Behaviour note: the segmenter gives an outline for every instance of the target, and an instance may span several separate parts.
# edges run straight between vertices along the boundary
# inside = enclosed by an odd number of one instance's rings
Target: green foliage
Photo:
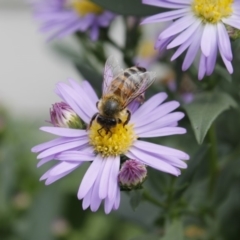
[[[103,0],[93,0],[91,1],[106,9],[115,13],[127,16],[139,16],[137,17],[147,16],[159,13],[163,11],[163,9],[147,5],[144,4],[143,5],[141,0],[130,0],[132,1],[124,0],[119,1]]]
[[[161,240],[184,240],[184,236],[183,229],[182,220],[181,222],[178,218],[177,220],[173,220],[173,222],[169,223],[168,225],[167,223],[166,231],[164,237],[161,238]]]
[[[132,190],[130,193],[130,204],[133,210],[135,210],[138,206],[140,203],[142,199],[143,190],[142,189],[138,189],[136,190]]]
[[[217,91],[212,91],[214,92],[204,92],[197,95],[196,96],[194,101],[193,102],[189,104],[184,106],[185,109],[189,118],[197,140],[200,145],[203,141],[205,137],[208,130],[215,119],[224,111],[230,108],[231,107],[237,107],[237,106],[236,102],[232,99],[232,97],[225,93]]]

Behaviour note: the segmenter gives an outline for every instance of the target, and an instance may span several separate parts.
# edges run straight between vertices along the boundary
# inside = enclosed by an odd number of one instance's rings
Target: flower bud
[[[122,190],[129,190],[142,188],[142,185],[145,180],[147,176],[147,170],[145,165],[140,162],[136,160],[131,159],[126,161],[125,161],[122,165],[118,175],[118,179],[120,186]]]
[[[56,127],[75,128],[76,129],[83,129],[84,125],[82,121],[79,117],[72,109],[69,105],[63,102],[59,102],[61,103],[56,103],[52,105],[52,109],[50,109],[50,115],[51,119],[50,123],[54,125]]]

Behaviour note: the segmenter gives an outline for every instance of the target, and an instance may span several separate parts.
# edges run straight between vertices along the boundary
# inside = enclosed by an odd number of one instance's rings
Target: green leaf
[[[142,189],[140,190],[132,190],[130,193],[130,204],[133,210],[135,211],[135,210],[138,206],[140,204],[142,197],[143,191]]]
[[[147,234],[147,235],[140,236],[129,239],[131,240],[159,240],[159,237],[156,236],[151,234]]]
[[[232,82],[232,75],[230,75],[228,71],[227,72],[226,68],[223,67],[218,64],[217,64],[215,68],[216,73],[221,77],[229,82]]]
[[[225,93],[221,92],[213,91],[215,92],[204,92],[197,95],[196,96],[195,100],[190,104],[183,106],[186,111],[189,118],[196,137],[198,143],[201,144],[203,141],[205,137],[208,130],[215,119],[224,111],[230,108],[231,107],[235,107],[237,106],[236,102],[232,99],[232,97]]]
[[[166,232],[163,238],[160,239],[163,240],[184,240],[184,235],[182,222],[179,220],[181,219],[177,219],[175,220],[169,224],[168,224],[166,228]]]
[[[92,0],[92,1],[100,6],[105,9],[121,15],[130,16],[136,16],[140,17],[153,15],[164,11],[164,9],[162,8],[152,6],[144,4],[142,4],[142,0],[96,0]]]

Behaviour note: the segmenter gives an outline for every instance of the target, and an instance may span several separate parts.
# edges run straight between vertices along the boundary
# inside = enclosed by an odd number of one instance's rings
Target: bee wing
[[[139,79],[139,83],[137,87],[135,85],[135,91],[133,92],[129,92],[129,96],[124,98],[123,97],[124,101],[123,108],[127,107],[131,102],[145,92],[147,88],[149,88],[152,83],[156,80],[156,73],[154,72],[147,72],[149,71],[142,73],[137,73],[131,76],[138,79]]]
[[[107,93],[109,89],[110,84],[115,77],[123,73],[125,71],[119,67],[119,63],[118,62],[114,57],[115,56],[109,56],[107,60],[105,65],[104,74],[103,85],[102,87],[103,95]]]

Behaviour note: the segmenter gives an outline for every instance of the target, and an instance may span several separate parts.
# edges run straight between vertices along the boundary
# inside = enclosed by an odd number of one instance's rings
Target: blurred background
[[[55,40],[50,43],[46,41],[46,36],[39,32],[39,27],[26,0],[0,0],[0,160],[0,240],[157,240],[240,240],[240,187],[240,144],[239,137],[240,133],[239,118],[240,86],[239,82],[240,46],[239,39],[232,43],[234,58],[233,63],[235,71],[231,77],[224,69],[221,60],[217,66],[214,74],[200,82],[197,79],[196,63],[188,72],[181,72],[181,62],[183,58],[170,64],[170,52],[160,54],[160,62],[153,49],[153,45],[161,26],[156,30],[155,24],[141,27],[141,34],[136,19],[130,17],[124,20],[120,17],[116,18],[111,25],[109,33],[114,45],[104,40],[98,45],[91,44],[85,49],[79,44],[83,35],[68,36],[61,40]],[[53,137],[38,130],[50,118],[49,111],[52,104],[60,101],[54,92],[55,84],[60,81],[66,81],[69,77],[77,80],[88,79],[99,91],[102,80],[102,69],[105,60],[101,55],[98,60],[94,59],[94,53],[104,45],[107,54],[112,53],[129,65],[127,57],[137,56],[131,60],[132,64],[147,65],[156,71],[159,78],[147,94],[151,95],[160,91],[166,91],[171,99],[181,101],[180,111],[185,111],[188,103],[192,102],[197,92],[203,95],[203,108],[206,100],[217,89],[221,94],[212,96],[225,96],[225,98],[212,99],[205,112],[213,112],[216,134],[215,153],[218,157],[216,179],[213,192],[209,191],[208,186],[211,173],[209,162],[212,156],[211,135],[207,134],[201,146],[197,142],[187,115],[179,124],[187,128],[188,135],[164,137],[155,141],[164,145],[175,147],[187,152],[191,155],[187,170],[183,171],[181,177],[177,178],[148,168],[149,178],[144,184],[149,191],[152,204],[142,200],[134,190],[130,193],[122,192],[120,208],[106,216],[102,208],[94,214],[91,210],[82,211],[81,201],[77,200],[77,190],[88,165],[83,166],[67,176],[49,186],[45,186],[44,182],[39,182],[39,178],[52,164],[47,164],[40,168],[36,168],[36,154],[31,153],[30,149],[37,144],[51,139]],[[166,202],[169,206],[165,209],[158,206],[158,201]],[[125,47],[128,51],[121,55],[121,48]],[[195,112],[196,123],[201,114]],[[91,64],[97,68],[92,71]],[[90,48],[92,52],[85,54]],[[235,109],[228,108],[235,105]]]
[[[118,240],[127,239],[140,235],[145,232],[156,215],[154,207],[143,204],[143,212],[153,212],[144,222],[144,227],[137,225],[141,220],[138,213],[134,213],[129,205],[127,196],[122,202],[121,208],[125,209],[118,214],[112,213],[107,217],[102,209],[96,213],[82,210],[81,202],[77,200],[76,194],[83,174],[87,166],[79,171],[75,171],[72,175],[47,187],[38,179],[48,169],[49,165],[40,169],[36,168],[36,156],[29,151],[33,146],[49,139],[46,135],[39,132],[38,128],[44,124],[45,120],[49,120],[49,110],[52,104],[60,100],[53,92],[56,82],[63,81],[70,77],[80,81],[80,76],[71,62],[59,56],[55,51],[52,43],[47,43],[45,36],[39,32],[37,24],[33,19],[32,12],[26,0],[0,0],[0,61],[1,65],[0,74],[0,176],[0,240],[47,240],[60,239],[77,240],[114,239]],[[70,45],[75,49],[79,48],[74,38],[70,36],[58,42]],[[133,221],[127,220],[124,215],[129,215]]]

